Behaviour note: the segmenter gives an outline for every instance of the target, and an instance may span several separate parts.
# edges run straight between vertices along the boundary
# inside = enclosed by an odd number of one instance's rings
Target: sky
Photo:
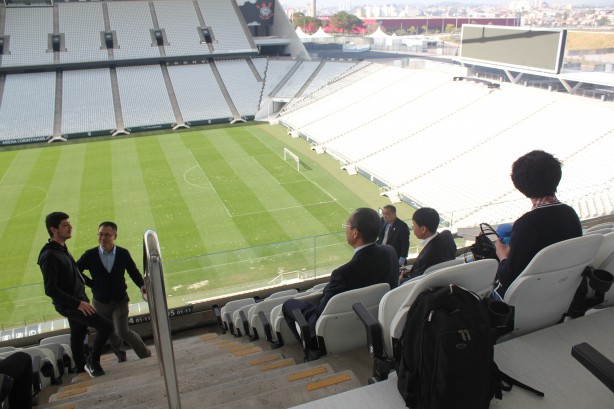
[[[364,5],[387,5],[394,4],[398,6],[407,4],[412,5],[420,5],[426,4],[430,5],[443,4],[481,4],[508,5],[512,0],[485,0],[478,2],[474,0],[458,0],[442,2],[438,1],[412,0],[351,0],[352,8]],[[548,3],[555,4],[589,5],[592,6],[614,6],[614,0],[555,0]],[[323,7],[337,7],[342,3],[347,4],[349,0],[316,0],[318,8]],[[306,7],[308,0],[280,0],[285,7]],[[531,4],[535,0],[529,0]]]

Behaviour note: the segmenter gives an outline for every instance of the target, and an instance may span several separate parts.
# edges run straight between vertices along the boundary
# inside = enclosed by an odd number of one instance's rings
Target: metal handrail
[[[159,242],[156,233],[151,230],[147,230],[144,235],[143,242],[143,262],[146,288],[155,345],[161,373],[164,378],[169,409],[181,409],[180,399],[171,333],[170,319],[169,318]]]

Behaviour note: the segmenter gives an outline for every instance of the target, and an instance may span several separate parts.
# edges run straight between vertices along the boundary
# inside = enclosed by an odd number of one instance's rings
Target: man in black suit
[[[412,278],[422,275],[426,269],[436,264],[454,259],[456,256],[457,247],[451,234],[447,229],[438,234],[437,230],[440,220],[439,214],[435,209],[429,208],[421,208],[416,211],[412,217],[412,228],[416,237],[422,241],[422,250],[410,269],[403,272],[399,278],[401,284]]]
[[[99,246],[93,248],[86,251],[77,262],[80,271],[89,270],[92,278],[83,275],[87,286],[92,287],[93,297],[93,305],[100,314],[113,322],[115,331],[108,340],[120,363],[126,361],[126,351],[121,339],[126,341],[140,358],[151,357],[151,353],[138,334],[128,328],[129,298],[126,291],[127,287],[124,274],[127,270],[133,282],[140,288],[142,295],[146,293],[144,280],[128,250],[114,244],[117,237],[117,225],[112,222],[104,222],[99,225],[98,234]]]
[[[333,296],[347,291],[365,287],[380,283],[388,283],[391,289],[398,286],[398,265],[395,251],[392,247],[375,243],[379,228],[379,216],[375,210],[367,208],[359,208],[351,214],[345,226],[347,243],[354,249],[354,255],[350,261],[334,270],[331,275],[330,281],[323,290],[323,296],[317,305],[300,300],[292,299],[283,303],[282,311],[287,323],[297,339],[301,342],[301,338],[296,330],[294,317],[292,311],[299,309],[309,324],[312,338],[308,347],[313,350],[317,350],[317,344],[315,340],[315,327],[317,320],[328,302]]]
[[[386,244],[391,246],[395,249],[397,256],[399,266],[404,265],[409,251],[409,227],[405,222],[397,218],[396,211],[396,207],[392,205],[385,205],[382,210],[382,214],[381,227],[377,244]]]

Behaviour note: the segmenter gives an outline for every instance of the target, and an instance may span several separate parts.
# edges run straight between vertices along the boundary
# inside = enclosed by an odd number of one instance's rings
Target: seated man
[[[436,264],[454,259],[456,256],[457,247],[449,230],[445,230],[440,233],[436,232],[440,221],[439,213],[434,209],[430,208],[421,208],[416,210],[412,217],[412,228],[416,237],[422,241],[422,250],[413,264],[410,269],[402,272],[399,278],[401,284],[415,277],[422,275],[426,269]]]
[[[309,325],[312,337],[307,347],[312,350],[317,350],[317,344],[315,338],[315,327],[317,320],[328,302],[333,296],[347,291],[365,287],[380,283],[388,283],[392,289],[398,286],[398,258],[393,247],[385,245],[379,245],[375,243],[379,231],[380,221],[377,212],[368,208],[359,208],[350,215],[346,225],[346,239],[349,245],[354,248],[354,255],[350,261],[334,270],[331,275],[330,281],[323,290],[323,296],[318,305],[299,300],[293,299],[284,302],[282,309],[285,320],[300,343],[301,339],[296,329],[295,321],[292,311],[299,308]]]

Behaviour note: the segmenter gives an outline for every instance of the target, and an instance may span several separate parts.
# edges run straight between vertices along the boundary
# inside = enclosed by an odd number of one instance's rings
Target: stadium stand
[[[195,121],[217,119],[223,118],[226,120],[233,116],[227,105],[223,95],[208,64],[196,64],[194,65],[168,66],[168,71],[171,78],[179,106],[185,121]]]
[[[167,90],[165,86],[160,66],[152,66],[126,67],[118,67],[117,72],[123,115],[126,128],[135,127],[175,123],[175,118],[168,94]]]
[[[116,48],[113,49],[114,60],[160,57],[160,52],[151,34],[151,30],[155,29],[151,16],[150,8],[148,2],[107,2],[109,18],[110,30],[115,31],[117,38]]]
[[[251,38],[247,34],[247,28],[242,24],[238,12],[238,8],[235,3],[229,0],[221,0],[213,1],[197,0],[206,25],[212,28],[212,36],[215,40],[213,46],[215,54],[256,53],[255,46],[250,43]]]
[[[304,61],[289,79],[284,84],[275,96],[279,98],[294,98],[300,90],[313,74],[320,64],[320,62],[310,61]]]
[[[60,52],[60,62],[65,63],[71,63],[108,60],[108,51],[102,47],[103,43],[101,33],[105,31],[104,19],[102,5],[99,3],[88,3],[82,4],[67,3],[58,5],[59,32],[64,35],[64,39],[65,51]]]
[[[54,63],[54,52],[48,52],[49,46],[49,36],[53,31],[53,9],[46,7],[38,8],[7,8],[6,12],[4,34],[10,36],[10,54],[4,54],[2,57],[2,67],[48,65]],[[28,21],[28,24],[23,24],[24,21]]]
[[[186,55],[196,55],[209,54],[209,49],[206,43],[202,42],[198,32],[201,27],[193,2],[179,1],[156,1],[154,4],[160,28],[165,30],[166,36],[168,43],[164,48],[167,56]]]
[[[254,115],[257,110],[262,84],[256,78],[247,64],[245,60],[225,60],[223,61],[217,61],[216,65],[223,80],[224,84],[236,106],[238,111],[241,116],[247,116]]]
[[[62,102],[62,134],[81,133],[104,130],[112,130],[116,127],[109,69],[93,69],[85,70],[63,71]]]
[[[339,62],[327,61],[324,66],[317,75],[308,85],[303,94],[309,95],[313,93],[335,79],[339,76],[351,69],[355,64],[351,62]]]
[[[41,73],[19,74],[10,75],[6,77],[0,110],[0,140],[9,141],[37,138],[44,141],[53,134],[56,74],[52,72],[45,72]]]

